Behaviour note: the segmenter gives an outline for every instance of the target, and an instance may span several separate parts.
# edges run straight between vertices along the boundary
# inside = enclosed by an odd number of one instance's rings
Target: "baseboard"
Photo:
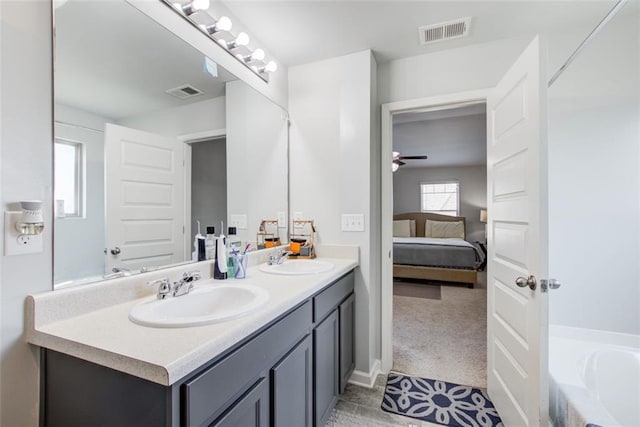
[[[380,364],[380,360],[376,359],[373,364],[369,372],[365,372],[357,370],[354,370],[348,381],[349,383],[363,387],[369,388],[373,388],[377,377],[381,373]]]

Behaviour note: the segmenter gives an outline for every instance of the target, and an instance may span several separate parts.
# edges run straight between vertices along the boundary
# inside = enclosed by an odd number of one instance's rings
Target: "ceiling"
[[[428,160],[406,160],[401,169],[428,167],[449,167],[482,165],[486,164],[486,108],[485,103],[456,108],[426,112],[410,112],[394,115],[393,122],[393,150],[405,155],[428,155]]]
[[[219,66],[217,79],[203,72],[204,58],[202,54],[124,1],[103,1],[69,0],[55,10],[56,45],[55,76],[55,94],[56,102],[115,120],[136,115],[197,102],[224,95],[225,83],[237,78]],[[205,94],[182,100],[169,95],[165,91],[188,83],[200,90]]]
[[[511,0],[507,1],[457,1],[453,0],[443,1],[420,0],[408,1],[375,1],[355,0],[341,1],[319,0],[221,0],[225,7],[280,61],[289,67],[347,54],[371,48],[379,64],[397,59],[506,38],[532,34],[577,25],[594,27],[618,0],[534,1]],[[424,46],[418,43],[418,27],[468,16],[472,17],[469,37]]]

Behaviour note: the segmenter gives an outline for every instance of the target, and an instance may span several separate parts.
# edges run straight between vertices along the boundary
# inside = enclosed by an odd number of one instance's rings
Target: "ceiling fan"
[[[393,153],[392,168],[393,172],[397,171],[399,167],[406,164],[403,160],[410,160],[427,159],[428,157],[427,155],[409,156],[403,156],[399,154],[401,153],[393,151]]]

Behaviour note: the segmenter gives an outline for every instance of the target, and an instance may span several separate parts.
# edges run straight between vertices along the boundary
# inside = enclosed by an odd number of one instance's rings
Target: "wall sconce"
[[[186,3],[178,2],[171,0],[162,0],[191,24],[196,27],[226,50],[230,54],[266,82],[269,82],[269,74],[277,70],[277,65],[274,61],[264,62],[265,54],[263,50],[258,48],[253,51],[247,47],[250,41],[249,34],[242,32],[236,36],[231,33],[232,23],[228,17],[224,16],[215,21],[206,11],[209,7],[209,0],[192,0]],[[203,23],[203,21],[212,20],[212,23]]]
[[[4,255],[16,255],[42,252],[43,248],[42,237],[42,233],[44,229],[44,221],[42,211],[42,202],[36,200],[20,202],[21,211],[5,211],[5,218]]]

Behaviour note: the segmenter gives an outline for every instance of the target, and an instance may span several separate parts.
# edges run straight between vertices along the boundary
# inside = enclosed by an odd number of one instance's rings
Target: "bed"
[[[404,213],[394,215],[393,270],[393,278],[406,278],[461,283],[473,287],[477,282],[477,272],[482,262],[482,255],[475,246],[464,240],[466,236],[466,223],[464,217],[451,216],[428,213]],[[408,232],[407,223],[411,224]]]

